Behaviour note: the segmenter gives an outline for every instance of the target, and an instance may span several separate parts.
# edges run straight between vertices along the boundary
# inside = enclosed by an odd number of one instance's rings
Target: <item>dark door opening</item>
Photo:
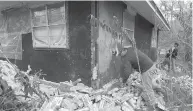
[[[28,65],[30,65],[30,59],[32,55],[33,51],[32,38],[32,34],[30,33],[26,34],[23,34],[22,37],[22,61],[18,63],[21,64],[17,66],[21,66],[20,69],[23,70],[27,70],[28,69]]]

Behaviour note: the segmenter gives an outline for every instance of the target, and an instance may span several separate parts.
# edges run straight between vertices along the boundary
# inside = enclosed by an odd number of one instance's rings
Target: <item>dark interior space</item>
[[[136,42],[137,48],[141,50],[143,52],[148,55],[150,47],[151,47],[151,41],[152,31],[153,25],[143,17],[141,15],[137,14],[135,18],[135,30],[134,35]]]

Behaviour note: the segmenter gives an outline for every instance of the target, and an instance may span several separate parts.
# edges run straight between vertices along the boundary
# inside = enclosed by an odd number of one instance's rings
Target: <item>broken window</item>
[[[68,48],[67,35],[67,29],[66,20],[67,22],[66,15],[65,2],[58,2],[60,3],[51,4],[44,6],[32,9],[31,11],[32,23],[33,44],[33,47],[38,49],[39,48]]]

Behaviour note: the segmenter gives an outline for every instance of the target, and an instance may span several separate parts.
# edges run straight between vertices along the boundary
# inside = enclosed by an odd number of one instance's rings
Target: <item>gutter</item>
[[[146,0],[146,1],[152,9],[161,20],[167,28],[169,32],[170,28],[170,27],[168,23],[159,9],[153,0],[149,1],[151,0]]]

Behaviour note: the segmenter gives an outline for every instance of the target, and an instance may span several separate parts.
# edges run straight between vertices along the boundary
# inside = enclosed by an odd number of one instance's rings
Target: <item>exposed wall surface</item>
[[[78,53],[72,56],[74,59],[74,63],[73,63],[76,69],[74,69],[79,76],[80,77],[82,78],[83,83],[87,83],[90,87],[91,81],[91,28],[90,23],[88,17],[91,13],[91,2],[87,1],[71,1],[73,2],[69,2],[69,31],[70,37],[69,35],[70,42],[70,46],[71,50],[74,50]]]
[[[125,10],[123,14],[123,27],[134,31],[135,23],[135,15],[130,14],[129,12]]]
[[[20,69],[25,70],[27,70],[27,65],[30,64],[33,72],[38,71],[41,69],[43,72],[43,73],[47,74],[44,78],[47,80],[58,82],[70,79],[72,79],[73,78],[68,75],[72,72],[72,67],[71,69],[72,64],[71,59],[66,55],[71,54],[66,52],[68,51],[62,50],[34,50],[32,44],[32,36],[30,32],[29,34],[25,34],[22,36],[23,54],[22,52],[23,57],[22,61],[17,61],[16,63]]]
[[[158,57],[158,52],[156,47],[151,47],[149,51],[148,57],[149,56],[153,62],[157,62],[156,61]]]
[[[158,31],[157,27],[154,27],[152,31],[151,43],[151,47],[149,53],[149,57],[155,62],[156,62],[158,57],[157,58],[158,54]]]
[[[16,8],[7,12],[0,14],[0,37],[1,49],[4,54],[9,58],[13,59],[17,59],[22,60],[22,49],[21,34],[28,33],[29,33],[31,29],[30,18],[30,11],[28,8],[22,7],[20,8]],[[3,54],[0,53],[0,57],[4,57]]]
[[[152,31],[153,25],[148,21],[140,15],[138,13],[135,18],[135,30],[134,35],[136,42],[137,48],[141,50],[143,52],[148,55],[150,47],[151,47],[151,43]]]
[[[23,56],[22,60],[10,60],[13,62],[17,64],[19,68],[23,70],[27,70],[27,65],[30,64],[33,71],[38,71],[41,69],[44,71],[42,72],[48,75],[43,78],[56,82],[60,82],[72,80],[77,80],[75,79],[81,78],[83,83],[89,86],[91,85],[91,46],[90,31],[91,29],[88,18],[91,12],[91,2],[82,2],[80,1],[76,2],[72,1],[74,2],[68,2],[68,11],[69,17],[68,15],[69,33],[69,41],[70,49],[50,49],[38,50],[34,50],[32,46],[32,35],[31,33],[25,34],[22,35],[22,46],[23,50],[22,54]]]
[[[112,54],[112,51],[116,49],[116,45],[120,45],[119,41],[118,43],[119,38],[118,37],[113,35],[100,26],[99,27],[99,37],[97,41],[98,45],[99,59],[98,58],[99,68],[98,66],[99,72],[100,86],[101,86],[107,83],[111,80],[119,77],[121,61],[120,57],[117,57]],[[100,1],[99,4],[99,20],[103,22],[118,32],[120,32],[121,29],[116,27],[115,23],[115,19],[112,18],[115,16],[116,16],[118,21],[118,24],[122,26],[123,20],[123,16],[124,6],[122,2],[115,1],[111,2],[105,1]]]

